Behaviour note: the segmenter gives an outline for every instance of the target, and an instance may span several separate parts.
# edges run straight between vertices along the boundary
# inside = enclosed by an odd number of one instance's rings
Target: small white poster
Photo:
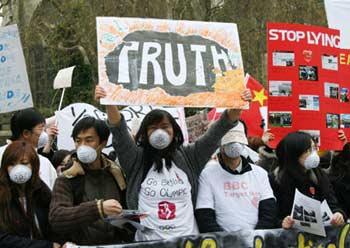
[[[295,221],[294,226],[296,228],[308,233],[310,233],[326,237],[325,228],[322,220],[321,207],[321,202],[317,200],[311,198],[301,193],[296,189],[295,194],[293,206],[291,215],[293,220]]]

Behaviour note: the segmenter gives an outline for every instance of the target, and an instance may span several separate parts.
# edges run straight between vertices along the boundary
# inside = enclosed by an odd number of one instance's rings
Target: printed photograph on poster
[[[325,93],[325,97],[336,99],[340,98],[339,97],[339,84],[335,83],[325,82],[324,87]]]
[[[340,114],[340,128],[350,128],[350,114]]]
[[[291,96],[292,94],[292,82],[290,81],[270,81],[269,84],[269,95],[272,96]]]
[[[334,128],[339,129],[340,127],[340,121],[339,114],[327,113],[326,116],[326,127],[329,128]]]
[[[320,146],[321,144],[320,130],[298,130],[301,132],[308,133],[310,135],[317,146]]]
[[[269,120],[270,126],[275,127],[291,127],[292,125],[292,112],[290,111],[272,111],[270,112],[269,113]]]
[[[319,96],[315,95],[299,95],[299,106],[300,110],[307,110],[318,111],[320,106]]]
[[[310,66],[300,65],[299,68],[299,80],[316,81],[318,80],[318,71],[316,66]]]
[[[276,51],[272,53],[273,62],[273,66],[282,66],[287,67],[294,66],[295,64],[295,56],[293,51]]]
[[[340,93],[340,102],[349,102],[349,89],[347,88],[341,88]]]
[[[293,214],[293,219],[296,220],[302,221],[302,225],[310,227],[311,226],[310,223],[317,223],[315,211],[311,210],[309,210],[304,206],[295,204]]]
[[[333,70],[337,71],[338,69],[338,61],[337,56],[324,54],[322,56],[322,68],[325,69],[329,70]]]

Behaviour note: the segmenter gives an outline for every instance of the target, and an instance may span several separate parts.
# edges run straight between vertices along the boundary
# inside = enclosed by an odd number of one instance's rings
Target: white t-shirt
[[[38,153],[40,163],[39,174],[40,177],[43,182],[52,190],[56,179],[57,177],[57,173],[55,169],[49,160],[45,157],[39,154]],[[5,146],[0,147],[0,167],[3,154],[8,145],[3,145]]]
[[[254,229],[258,221],[258,212],[259,202],[266,199],[275,198],[269,182],[267,173],[264,169],[253,164],[250,165],[252,169],[242,174],[233,174],[223,169],[219,162],[210,161],[200,175],[199,184],[199,188],[196,209],[210,208],[215,210],[217,223],[226,231],[237,231],[241,229],[252,230]]]
[[[198,234],[198,228],[195,221],[191,195],[191,185],[186,174],[173,163],[169,170],[164,166],[160,173],[154,170],[154,166],[151,168],[141,186],[138,205],[140,211],[149,213],[149,216],[141,220],[141,224],[155,230],[146,232],[137,231],[135,238],[138,241],[166,239],[186,235]]]

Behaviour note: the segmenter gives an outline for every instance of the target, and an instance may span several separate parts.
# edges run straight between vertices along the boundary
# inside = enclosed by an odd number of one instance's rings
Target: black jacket
[[[350,218],[350,175],[344,175],[335,178],[331,178],[332,184],[334,188],[335,194],[338,200],[339,204],[339,205],[345,212],[348,218],[349,216]]]
[[[277,212],[276,201],[273,197],[259,202],[258,217],[258,222],[255,229],[268,229],[276,227],[277,216]],[[216,218],[215,209],[206,208],[202,209],[195,209],[195,215],[199,229],[201,233],[211,232],[215,232],[224,231],[224,229],[217,223]],[[219,161],[222,168],[232,174],[243,174],[247,172],[252,170],[252,169],[249,163],[253,162],[243,157],[241,157],[242,161],[242,171],[240,172],[233,171],[224,164],[222,160],[219,155]]]
[[[25,214],[19,201],[18,197],[14,197],[10,204],[10,207],[13,212],[14,219],[14,223],[9,224],[15,229],[11,230],[6,230],[3,228],[0,229],[0,248],[18,248],[22,247],[31,248],[52,248],[54,243],[46,240],[50,240],[50,231],[48,221],[48,216],[49,206],[51,198],[51,194],[50,190],[45,183],[40,180],[36,186],[35,186],[32,198],[32,204],[28,205],[28,210],[32,208],[32,212],[36,215],[40,229],[40,231],[34,230],[32,227],[35,222],[34,215]],[[34,237],[31,239],[32,233]],[[4,211],[1,208],[0,211]]]
[[[296,178],[286,172],[284,173],[279,170],[279,167],[277,167],[274,172],[270,174],[270,183],[277,201],[279,223],[277,224],[281,226],[282,221],[286,216],[291,215],[291,213],[294,201],[295,189],[297,188],[299,192],[314,199],[321,201],[326,200],[332,212],[339,212],[343,214],[344,220],[346,220],[346,215],[344,211],[340,208],[331,184],[329,180],[327,175],[322,170],[318,168],[314,169],[308,171],[308,175],[304,180],[300,180],[300,178]]]

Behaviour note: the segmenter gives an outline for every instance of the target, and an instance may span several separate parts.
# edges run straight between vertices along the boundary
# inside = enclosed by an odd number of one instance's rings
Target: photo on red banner
[[[350,63],[345,51],[342,56],[339,46],[340,38],[339,30],[307,25],[282,23],[269,23],[267,27],[268,69],[268,87],[269,91],[268,112],[268,126],[276,137],[269,145],[274,149],[282,138],[290,132],[301,131],[309,133],[322,150],[342,150],[343,143],[337,138],[339,129],[344,129],[345,133],[349,135],[350,119],[350,112],[349,95],[350,81],[344,77]]]

